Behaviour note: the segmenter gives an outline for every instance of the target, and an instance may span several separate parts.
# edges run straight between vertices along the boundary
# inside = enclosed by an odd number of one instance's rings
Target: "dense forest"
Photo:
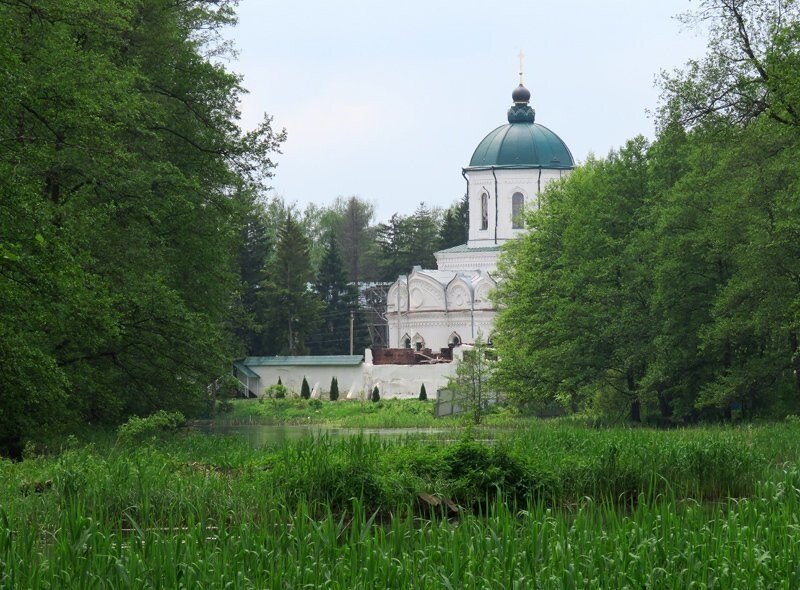
[[[588,160],[564,182],[548,190],[542,208],[528,217],[531,233],[506,251],[503,268],[506,279],[497,293],[502,310],[497,328],[499,386],[521,405],[538,406],[556,401],[572,409],[590,408],[608,417],[675,422],[797,413],[800,403],[800,97],[800,23],[797,3],[783,1],[709,0],[690,18],[711,30],[709,55],[678,72],[662,75],[663,96],[656,140],[634,139],[605,158]]]
[[[347,353],[350,314],[358,314],[358,282],[390,279],[416,262],[424,262],[454,234],[463,242],[461,201],[445,212],[420,205],[415,214],[376,225],[370,203],[357,198],[344,198],[325,209],[311,207],[303,212],[269,195],[268,185],[285,132],[274,128],[268,115],[255,130],[240,130],[238,101],[244,90],[237,75],[226,69],[228,49],[220,33],[235,21],[234,1],[108,0],[11,0],[0,3],[0,304],[0,453],[19,453],[24,439],[56,437],[83,424],[114,424],[130,415],[171,408],[194,416],[208,408],[212,383],[229,372],[230,360],[237,355],[316,352]],[[359,329],[359,346],[366,344],[364,330]]]

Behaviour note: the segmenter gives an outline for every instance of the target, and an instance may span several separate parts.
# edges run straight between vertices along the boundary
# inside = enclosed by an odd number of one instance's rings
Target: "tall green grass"
[[[326,400],[306,400],[296,397],[282,399],[261,399],[232,400],[231,411],[218,416],[217,421],[224,423],[252,423],[300,425],[317,424],[335,427],[354,428],[442,428],[459,426],[462,422],[461,418],[437,419],[433,416],[435,402],[412,399],[401,400],[397,399],[383,400],[379,402],[341,400],[334,402]]]
[[[240,440],[193,435],[141,443],[91,446],[15,463],[0,460],[0,588],[164,588],[197,587],[276,588],[294,587],[573,588],[797,587],[800,560],[799,429],[791,425],[675,431],[591,430],[561,425],[548,425],[528,431],[509,433],[487,444],[466,437],[449,443],[416,438],[393,442],[369,437],[309,439],[279,447],[252,449]],[[420,507],[417,491],[446,496],[463,507],[457,515]]]

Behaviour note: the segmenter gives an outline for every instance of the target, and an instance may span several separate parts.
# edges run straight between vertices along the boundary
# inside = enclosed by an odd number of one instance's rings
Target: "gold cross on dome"
[[[520,83],[522,86],[523,82],[523,64],[524,54],[522,50],[521,49],[518,55],[519,59],[519,69]]]

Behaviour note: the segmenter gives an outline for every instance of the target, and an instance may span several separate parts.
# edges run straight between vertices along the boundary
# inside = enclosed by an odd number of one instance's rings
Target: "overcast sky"
[[[461,170],[482,138],[505,121],[512,91],[518,83],[518,52],[524,51],[525,84],[531,91],[537,122],[547,126],[565,141],[579,164],[591,153],[602,156],[638,134],[653,137],[653,118],[646,113],[657,108],[659,91],[653,84],[659,71],[673,69],[705,52],[705,39],[673,18],[698,5],[688,0],[581,0],[512,2],[409,0],[388,3],[374,0],[300,1],[241,0],[238,25],[230,34],[240,55],[229,67],[244,77],[244,85],[250,92],[242,102],[242,125],[251,129],[266,113],[274,117],[274,125],[288,132],[273,180],[274,193],[303,208],[307,203],[328,204],[338,196],[357,195],[374,203],[379,222],[395,212],[410,214],[420,201],[445,208],[465,193]]]

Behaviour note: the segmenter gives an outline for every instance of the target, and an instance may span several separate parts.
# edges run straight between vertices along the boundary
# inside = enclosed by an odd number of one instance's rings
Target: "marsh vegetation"
[[[312,438],[255,449],[239,439],[183,433],[155,437],[142,428],[132,436],[66,449],[54,456],[30,456],[21,462],[0,461],[0,587],[221,587],[230,582],[236,587],[462,587],[686,587],[692,581],[724,587],[795,586],[800,547],[798,490],[800,486],[800,430],[795,423],[742,428],[722,427],[666,431],[620,429],[596,430],[564,423],[545,423],[504,433],[490,446],[475,440],[468,430],[448,445],[416,437],[389,440],[372,437]]]

